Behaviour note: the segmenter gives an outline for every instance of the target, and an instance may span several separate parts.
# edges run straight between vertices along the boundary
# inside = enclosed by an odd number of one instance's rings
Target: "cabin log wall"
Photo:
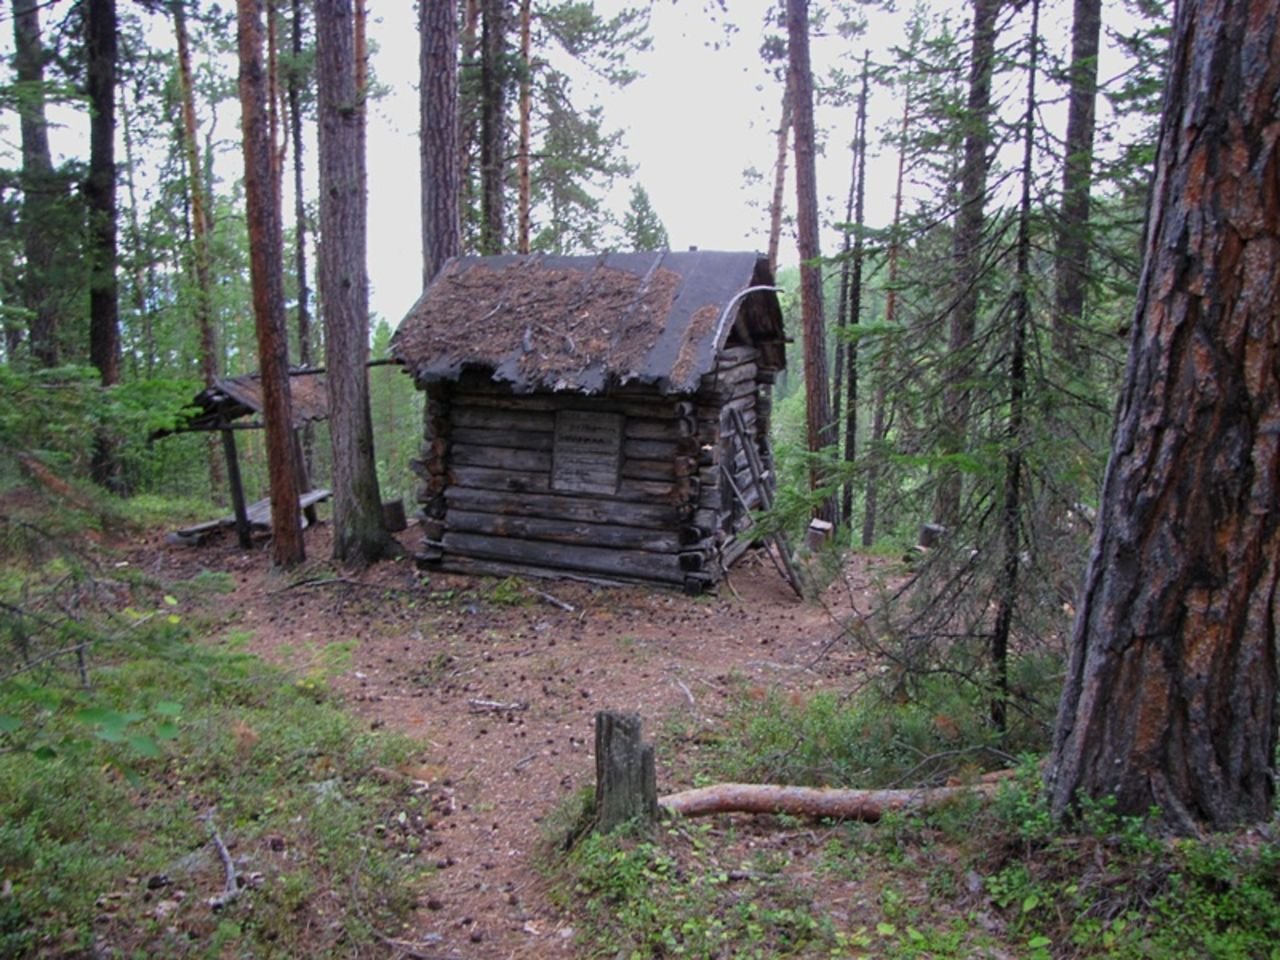
[[[767,435],[771,371],[760,369],[755,347],[733,347],[720,351],[716,371],[704,377],[696,394],[668,396],[649,386],[628,385],[601,396],[564,393],[514,394],[483,375],[463,374],[457,381],[428,384],[422,459],[415,461],[424,541],[419,558],[459,572],[557,574],[664,583],[695,591],[714,583],[748,544],[738,534],[751,525],[742,504],[727,484],[727,474],[754,510],[763,505],[746,457],[722,436],[728,408],[738,409],[761,459],[770,468]],[[616,490],[607,492],[556,488],[556,415],[563,410],[622,417]]]

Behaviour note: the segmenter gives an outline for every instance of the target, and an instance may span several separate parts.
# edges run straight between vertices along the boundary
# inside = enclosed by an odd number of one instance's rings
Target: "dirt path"
[[[329,689],[374,728],[396,729],[422,742],[421,762],[386,774],[420,781],[432,797],[433,818],[417,825],[425,861],[436,868],[420,900],[414,928],[398,934],[442,957],[567,957],[576,954],[573,927],[551,905],[533,863],[545,819],[594,779],[593,716],[602,708],[639,712],[658,747],[659,792],[684,788],[704,734],[714,730],[734,698],[779,687],[800,698],[830,683],[845,686],[866,669],[862,658],[843,646],[823,653],[836,631],[832,618],[873,604],[866,576],[854,569],[818,603],[799,603],[768,560],[757,554],[740,564],[719,596],[698,598],[642,587],[601,587],[566,581],[499,581],[420,573],[408,559],[379,566],[358,576],[338,574],[327,564],[329,529],[324,524],[306,533],[310,567],[286,576],[270,574],[264,550],[241,551],[230,536],[200,548],[154,544],[142,562],[155,576],[189,579],[203,569],[231,573],[236,591],[216,599],[226,618],[220,634],[237,633],[253,652],[311,677],[324,672]],[[412,546],[413,527],[401,539]]]

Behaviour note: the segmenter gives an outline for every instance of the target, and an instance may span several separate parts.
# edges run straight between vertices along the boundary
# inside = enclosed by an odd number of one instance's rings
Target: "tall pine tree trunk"
[[[982,246],[990,139],[991,87],[996,38],[996,18],[1002,0],[974,0],[968,98],[964,118],[965,134],[960,179],[960,192],[953,247],[954,279],[943,403],[940,453],[951,458],[963,452],[967,441],[972,400],[970,382],[976,367],[971,353],[978,317],[982,259]],[[957,525],[962,497],[962,475],[955,465],[945,462],[940,469],[935,506],[935,520],[947,528]]]
[[[865,205],[866,131],[869,72],[868,55],[864,52],[861,86],[858,102],[854,148],[854,168],[852,180],[857,188],[851,193],[854,241],[850,251],[846,234],[845,269],[842,273],[842,314],[847,308],[848,330],[842,339],[845,349],[846,406],[843,421],[844,432],[843,459],[851,468],[857,458],[858,395],[859,391],[858,363],[859,349],[856,331],[861,319],[863,286]],[[843,483],[840,515],[845,523],[852,524],[853,482],[851,474]]]
[[[458,40],[454,3],[450,0],[419,0],[420,64],[420,143],[421,221],[423,252],[423,287],[427,286],[446,260],[461,253],[461,230],[459,209],[461,176],[459,144],[457,45]]]
[[[1277,720],[1276,618],[1280,581],[1280,301],[1275,284],[1280,271],[1280,168],[1275,104],[1280,100],[1280,0],[1204,0],[1178,4],[1133,332],[1095,536],[1082,589],[1048,776],[1052,811],[1063,817],[1083,798],[1116,797],[1118,814],[1140,814],[1158,805],[1167,824],[1183,833],[1273,818]]]
[[[292,161],[295,225],[294,271],[297,303],[295,325],[298,344],[298,362],[304,368],[312,367],[315,361],[312,340],[310,304],[310,286],[307,267],[308,226],[305,199],[303,121],[301,99],[303,84],[302,66],[304,17],[302,0],[292,0],[290,45],[291,61],[285,80],[285,94],[293,153]],[[311,477],[314,471],[314,426],[309,422],[301,428],[303,467],[306,476]]]
[[[531,0],[520,0],[519,16],[521,61],[522,71],[520,79],[519,106],[518,197],[518,221],[517,252],[523,254],[530,253],[531,209],[531,115],[532,111]]]
[[[1027,376],[1026,367],[1027,338],[1031,312],[1030,293],[1033,281],[1030,270],[1031,236],[1031,198],[1034,151],[1035,118],[1039,105],[1036,99],[1039,42],[1039,0],[1031,0],[1031,22],[1028,40],[1029,55],[1026,105],[1023,120],[1023,155],[1016,249],[1015,283],[1007,378],[1009,391],[1005,444],[1005,472],[1001,508],[1002,550],[1002,570],[991,647],[992,689],[991,716],[994,727],[1003,733],[1007,726],[1008,674],[1009,650],[1013,620],[1017,605],[1021,562],[1021,531],[1023,456]]]
[[[395,552],[395,541],[384,528],[374,449],[367,366],[368,352],[367,203],[363,127],[366,119],[357,21],[351,0],[315,0],[318,92],[321,255],[320,278],[325,335],[329,423],[332,451],[334,558],[348,565],[365,566]]]
[[[86,9],[87,93],[91,112],[89,168],[84,190],[89,211],[90,311],[90,361],[98,371],[104,388],[120,382],[120,349],[117,267],[117,221],[115,153],[114,149],[117,40],[116,0],[88,0]],[[96,484],[122,491],[123,483],[115,441],[106,430],[100,430],[95,440],[91,471]]]
[[[505,161],[506,139],[505,113],[506,109],[506,41],[508,0],[482,0],[483,19],[481,43],[481,202],[482,215],[480,247],[482,254],[499,254],[503,251],[505,230]]]
[[[882,344],[876,364],[877,372],[873,403],[872,425],[870,443],[872,454],[865,480],[863,521],[861,535],[862,547],[873,546],[879,515],[882,452],[881,447],[887,435],[887,384],[889,352]],[[911,120],[912,89],[909,83],[905,92],[894,197],[894,209],[888,257],[884,325],[891,331],[897,319],[898,292],[897,285],[899,274],[901,247],[900,236],[903,192],[906,164],[906,139]]]
[[[788,71],[788,77],[784,82],[784,87],[779,124],[776,136],[776,156],[773,189],[770,205],[770,225],[768,247],[768,260],[771,272],[776,276],[783,215],[788,148],[788,138],[792,124],[792,101]]]
[[[809,53],[807,0],[787,0],[790,90],[792,95],[797,192],[797,224],[801,279],[801,294],[804,338],[807,448],[815,453],[832,445],[835,433],[831,412],[823,305],[816,178],[812,78]],[[821,499],[813,511],[816,517],[830,521],[835,519],[834,495]],[[810,486],[814,491],[824,486],[827,478],[815,459],[810,468]]]
[[[56,259],[55,233],[50,224],[58,189],[53,170],[46,113],[43,68],[44,54],[40,29],[38,0],[14,0],[13,9],[15,75],[23,91],[17,101],[22,141],[22,207],[21,218],[25,272],[22,283],[22,302],[29,315],[28,328],[30,352],[36,364],[46,368],[60,363],[59,326],[54,270]]]
[[[213,320],[209,235],[205,206],[205,193],[199,157],[193,79],[186,22],[184,0],[174,0],[171,5],[178,57],[178,69],[182,107],[182,144],[187,167],[188,199],[192,222],[192,259],[196,285],[195,314],[199,338],[201,372],[205,385],[211,386],[218,377],[217,351]],[[216,439],[211,434],[205,447],[211,488],[216,493],[222,490],[224,482],[221,452]]]
[[[1097,87],[1097,63],[1101,22],[1101,0],[1075,0],[1072,31],[1072,45],[1063,185],[1055,260],[1055,279],[1053,325],[1056,353],[1074,363],[1080,360],[1076,330],[1083,317],[1090,244],[1089,218],[1090,214]]]
[[[293,438],[287,339],[284,310],[281,213],[267,104],[268,82],[263,60],[264,37],[260,0],[237,0],[237,34],[240,65],[239,88],[241,102],[247,220],[250,249],[250,270],[263,399],[272,517],[271,561],[278,567],[292,567],[306,560],[299,505],[299,485]]]

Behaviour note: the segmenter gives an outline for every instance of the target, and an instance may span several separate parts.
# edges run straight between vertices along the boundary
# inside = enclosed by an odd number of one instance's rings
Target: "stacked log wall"
[[[736,347],[723,351],[716,371],[704,378],[696,395],[668,397],[647,386],[624,386],[605,396],[542,393],[520,396],[482,376],[464,374],[457,382],[429,384],[422,457],[413,465],[422,482],[419,491],[424,538],[422,558],[448,569],[489,573],[566,573],[626,580],[659,581],[695,591],[719,580],[729,559],[742,551],[737,535],[746,524],[740,514],[733,523],[734,494],[725,488],[722,467],[727,468],[754,508],[761,505],[746,458],[739,451],[733,464],[724,464],[721,426],[726,408],[737,409],[763,454],[769,446],[757,435],[762,413],[757,394],[767,379],[754,348]],[[616,490],[566,489],[555,481],[556,414],[565,411],[621,416],[621,443]]]
[[[637,388],[606,397],[559,394],[516,395],[480,378],[465,376],[436,401],[447,406],[448,424],[430,420],[421,471],[425,479],[420,497],[427,522],[438,516],[436,552],[429,556],[448,568],[494,572],[568,572],[612,578],[685,584],[679,555],[696,519],[698,491],[698,441],[691,403]],[[616,489],[611,492],[557,489],[554,467],[556,415],[563,411],[621,415],[622,432]]]

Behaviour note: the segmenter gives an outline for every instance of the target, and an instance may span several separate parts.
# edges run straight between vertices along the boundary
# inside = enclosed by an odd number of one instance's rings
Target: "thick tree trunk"
[[[90,362],[98,370],[103,387],[119,383],[121,354],[118,309],[116,176],[114,147],[117,29],[115,0],[89,0],[86,7],[87,91],[91,113],[89,168],[84,190],[89,213],[90,311]],[[115,441],[105,431],[96,436],[91,470],[95,483],[119,491],[123,484]]]
[[[318,91],[321,255],[320,278],[325,335],[329,423],[333,461],[333,558],[346,564],[367,565],[394,552],[395,542],[384,528],[375,459],[367,373],[368,345],[367,212],[365,163],[362,132],[365,109],[352,0],[315,0]]]
[[[1055,258],[1055,307],[1053,317],[1054,340],[1057,353],[1074,363],[1081,356],[1076,348],[1076,329],[1083,316],[1090,244],[1089,225],[1097,87],[1097,63],[1101,22],[1101,0],[1074,0],[1068,117],[1066,134],[1062,197]]]
[[[241,100],[247,218],[250,246],[250,269],[264,408],[272,517],[272,561],[276,566],[291,567],[305,560],[299,504],[299,487],[293,441],[287,341],[283,303],[283,259],[281,217],[267,106],[267,81],[263,61],[263,32],[259,0],[237,0],[238,44],[240,63],[239,90]]]
[[[505,231],[504,203],[505,181],[505,165],[506,41],[508,0],[483,0],[483,22],[481,44],[481,200],[482,216],[480,246],[482,254],[499,254],[503,251]]]
[[[1141,814],[1155,804],[1170,827],[1184,832],[1270,819],[1274,813],[1276,746],[1276,627],[1280,561],[1280,388],[1280,150],[1275,105],[1280,96],[1280,2],[1276,0],[1206,0],[1179,4],[1145,242],[1146,256],[1100,516],[1081,595],[1049,774],[1052,810],[1063,817],[1081,797],[1115,796],[1119,813]]]
[[[960,192],[953,245],[954,281],[943,404],[940,452],[944,455],[957,455],[965,449],[972,403],[970,383],[975,367],[971,354],[978,316],[982,257],[982,240],[990,143],[991,83],[997,31],[996,18],[1002,0],[974,0],[967,106],[964,118],[965,134],[960,180]],[[947,528],[959,522],[963,477],[954,466],[944,464],[939,473],[934,519]]]
[[[55,231],[49,227],[58,189],[52,163],[45,106],[42,45],[39,20],[40,3],[35,0],[14,0],[13,9],[15,75],[24,92],[18,100],[22,147],[21,185],[23,197],[21,218],[25,269],[22,286],[22,302],[29,314],[28,327],[30,353],[38,366],[55,367],[60,361],[58,338],[59,327],[54,270],[56,259]]]
[[[420,142],[421,220],[423,251],[423,287],[427,286],[446,260],[461,253],[461,231],[459,211],[460,167],[458,106],[457,29],[454,3],[450,0],[419,0],[420,62]]]
[[[829,389],[820,258],[818,205],[816,184],[812,78],[809,53],[807,0],[787,0],[787,17],[789,44],[789,85],[792,97],[797,193],[797,222],[800,265],[805,364],[807,442],[809,451],[817,452],[832,445],[835,438]],[[824,498],[815,509],[815,516],[830,521],[834,520],[835,504],[833,495]],[[810,487],[816,490],[826,483],[824,472],[815,461],[810,470]]]

